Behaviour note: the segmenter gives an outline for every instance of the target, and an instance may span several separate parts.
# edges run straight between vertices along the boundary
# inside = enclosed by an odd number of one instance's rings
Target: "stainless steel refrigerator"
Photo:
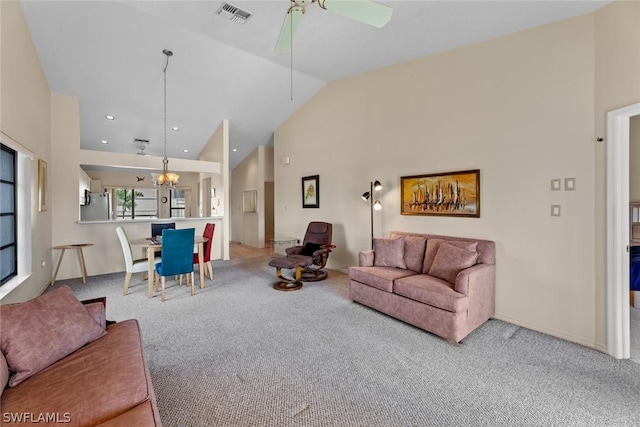
[[[108,193],[89,193],[87,200],[85,205],[81,206],[81,221],[94,221],[109,220],[110,216],[109,197]]]

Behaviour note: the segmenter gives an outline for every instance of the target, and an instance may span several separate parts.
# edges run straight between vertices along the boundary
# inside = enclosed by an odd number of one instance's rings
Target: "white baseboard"
[[[606,349],[603,351],[602,346],[593,340],[588,338],[565,333],[565,332],[560,331],[529,322],[506,315],[497,313],[493,318],[500,320],[530,329],[578,344],[601,351],[606,353]]]

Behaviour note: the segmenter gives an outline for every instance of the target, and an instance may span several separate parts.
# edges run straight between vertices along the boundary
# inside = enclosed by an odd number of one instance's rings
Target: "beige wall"
[[[265,224],[266,218],[265,205],[265,182],[273,182],[273,147],[259,146],[232,170],[231,179],[230,216],[232,224],[232,233],[231,240],[254,247],[265,248]],[[243,212],[243,201],[244,191],[256,190],[257,194],[257,207],[256,212]]]
[[[393,229],[492,239],[497,243],[497,317],[590,346],[596,346],[595,242],[594,183],[594,15],[587,15],[331,83],[275,131],[275,159],[290,156],[290,166],[275,162],[276,234],[302,237],[308,221],[325,220],[333,223],[336,248],[329,260],[332,267],[344,270],[358,262],[358,251],[369,248],[369,206],[358,197],[369,188],[369,181],[379,179],[385,185],[380,197],[384,208],[374,217],[376,235],[387,235]],[[399,186],[401,176],[478,168],[481,172],[481,218],[464,218],[401,216]],[[300,202],[300,177],[320,174],[320,209],[302,209]],[[576,177],[576,192],[550,192],[550,179]],[[562,217],[550,217],[550,204],[561,204]]]
[[[613,3],[595,12],[595,103],[594,107],[595,137],[602,137],[606,139],[606,112],[640,102],[640,1],[616,1]],[[595,145],[595,174],[597,178],[594,185],[596,221],[593,225],[596,235],[595,256],[596,277],[596,340],[599,349],[606,347],[606,196],[606,142]]]
[[[230,138],[229,125],[229,121],[225,118],[219,125],[199,155],[199,160],[220,162],[221,167],[219,173],[215,174],[200,174],[201,190],[205,199],[211,196],[205,194],[205,190],[208,194],[211,188],[216,188],[216,196],[213,202],[213,207],[210,199],[205,201],[204,208],[208,211],[215,209],[216,215],[223,216],[221,227],[216,228],[216,235],[222,237],[222,259],[229,260],[230,222],[229,205],[230,183],[229,160],[229,142]],[[202,184],[210,182],[210,187],[207,188]]]
[[[0,130],[35,153],[36,159],[31,162],[31,210],[28,214],[30,218],[32,238],[32,276],[21,286],[2,300],[2,303],[20,302],[40,294],[45,287],[51,275],[52,241],[52,206],[45,212],[38,212],[38,164],[37,159],[42,159],[51,164],[51,129],[52,111],[49,88],[18,1],[0,1],[0,50],[1,54],[0,67]],[[49,185],[46,199],[51,200],[52,185]],[[50,174],[50,183],[55,184]],[[40,266],[42,261],[46,263],[45,267]],[[77,192],[73,193],[77,200]]]

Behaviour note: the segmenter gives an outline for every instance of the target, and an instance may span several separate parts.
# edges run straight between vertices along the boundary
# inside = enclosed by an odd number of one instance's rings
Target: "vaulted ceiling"
[[[230,167],[234,167],[257,146],[273,144],[273,131],[328,82],[593,11],[610,1],[378,1],[393,8],[392,20],[380,30],[313,5],[308,5],[290,54],[277,54],[274,49],[286,13],[291,3],[287,0],[242,1],[230,0],[230,4],[252,14],[243,25],[216,13],[225,2],[219,1],[20,1],[51,91],[78,97],[80,104],[81,149],[135,153],[139,151],[135,138],[151,141],[145,150],[150,155],[163,156],[163,48],[174,51],[167,70],[167,125],[180,127],[179,131],[167,133],[167,156],[195,159],[223,119],[230,119],[231,154]],[[105,120],[106,115],[116,116],[114,121]]]

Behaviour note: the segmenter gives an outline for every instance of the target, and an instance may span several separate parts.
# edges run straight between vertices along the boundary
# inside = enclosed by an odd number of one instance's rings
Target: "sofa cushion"
[[[436,255],[441,244],[446,241],[448,244],[468,250],[475,251],[478,243],[476,241],[454,240],[448,240],[433,238],[429,238],[427,241],[425,254],[424,261],[422,269],[422,273],[428,274],[434,259]]]
[[[127,320],[109,326],[107,334],[55,363],[13,388],[8,388],[2,396],[3,412],[22,413],[59,413],[62,417],[66,412],[71,418],[70,425],[83,426],[94,426],[118,416],[148,400],[154,399],[150,376],[144,355],[140,331],[136,320]],[[147,424],[128,424],[132,425],[149,425]]]
[[[24,303],[10,304],[2,306],[1,315],[1,330],[0,347],[5,356],[12,375],[9,381],[9,386],[13,387],[88,343],[104,335],[106,331],[95,322],[83,305],[74,295],[69,287],[63,286]]]
[[[100,424],[100,427],[121,427],[142,426],[149,427],[161,425],[159,414],[150,401],[145,401],[134,408],[122,414],[117,417]]]
[[[373,243],[375,255],[374,256],[374,266],[385,267],[392,267],[405,269],[406,265],[404,261],[404,237],[398,237],[396,238],[375,238]]]
[[[404,249],[404,259],[407,269],[411,270],[417,273],[421,273],[424,259],[427,239],[421,236],[414,236],[408,235],[403,237],[405,242]]]
[[[356,281],[387,292],[393,292],[393,280],[415,274],[415,273],[409,270],[389,267],[349,267],[349,278]]]
[[[427,275],[421,274],[407,277],[396,280],[394,284],[393,292],[398,295],[432,306],[451,312],[459,312],[467,310],[468,304],[468,297],[455,291],[450,283],[438,278]]]
[[[457,276],[459,272],[475,264],[478,257],[478,253],[464,248],[457,247],[444,241],[439,248],[428,274],[435,277],[442,279],[454,284]]]

